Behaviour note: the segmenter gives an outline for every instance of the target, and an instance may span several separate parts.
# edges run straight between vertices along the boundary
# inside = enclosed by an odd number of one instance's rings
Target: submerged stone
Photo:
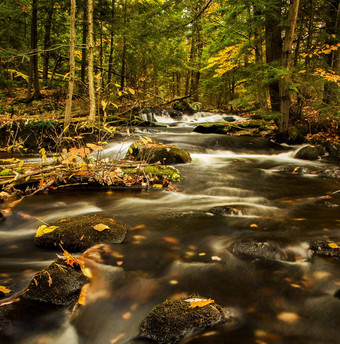
[[[59,220],[49,226],[40,226],[36,233],[35,240],[39,246],[54,249],[60,245],[66,250],[72,252],[82,251],[96,244],[103,243],[120,243],[125,240],[127,233],[127,228],[125,224],[117,221],[112,218],[107,218],[95,215],[87,215],[83,216],[70,217]]]
[[[294,257],[291,257],[278,243],[270,242],[261,242],[249,240],[245,241],[241,241],[235,242],[227,249],[232,253],[238,256],[249,259],[265,259],[274,260],[291,261],[295,261]]]
[[[340,257],[340,241],[338,240],[334,241],[328,240],[319,240],[311,243],[310,248],[313,252],[316,255],[330,257]]]
[[[132,144],[126,156],[126,159],[130,159],[132,158],[137,161],[145,161],[148,163],[155,163],[159,162],[164,165],[176,164],[187,163],[191,162],[191,157],[189,153],[182,149],[178,147],[174,146],[169,146],[156,143],[143,144],[143,143]]]
[[[160,344],[174,344],[178,343],[185,337],[197,331],[219,324],[226,322],[230,319],[223,308],[212,300],[199,297],[194,298],[174,300],[165,302],[155,307],[147,316],[143,321],[140,328],[139,336],[148,338],[156,341]]]
[[[41,271],[35,274],[21,298],[25,300],[35,301],[61,306],[67,306],[77,301],[82,287],[88,282],[88,278],[84,276],[79,266],[73,263],[72,266],[67,264],[65,260],[58,258],[57,260]]]
[[[217,215],[221,216],[236,215],[242,215],[242,211],[236,208],[229,206],[217,206],[212,208],[207,212]]]

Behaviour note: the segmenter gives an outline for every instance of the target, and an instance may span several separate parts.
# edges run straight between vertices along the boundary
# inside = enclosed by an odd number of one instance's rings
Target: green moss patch
[[[125,224],[117,221],[112,218],[106,218],[95,215],[88,215],[84,216],[69,217],[64,219],[61,219],[49,226],[40,226],[34,239],[39,246],[49,248],[59,248],[59,244],[66,250],[72,252],[84,251],[87,248],[100,243],[120,243],[125,240],[127,233],[127,228]]]
[[[159,165],[155,165],[153,166],[146,166],[142,168],[128,168],[122,169],[122,171],[132,177],[135,177],[141,175],[145,175],[149,178],[158,180],[161,182],[165,179],[169,180],[170,181],[177,182],[182,180],[182,175],[179,170],[174,167],[170,166]]]

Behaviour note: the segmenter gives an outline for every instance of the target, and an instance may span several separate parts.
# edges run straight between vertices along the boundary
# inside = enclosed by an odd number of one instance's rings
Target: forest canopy
[[[195,0],[101,0],[95,1],[69,0],[2,0],[0,6],[0,82],[3,98],[15,90],[26,89],[22,96],[28,102],[42,97],[52,91],[63,99],[61,108],[64,116],[66,104],[66,125],[75,115],[72,109],[72,99],[83,99],[87,105],[87,112],[92,123],[100,111],[110,111],[114,113],[120,107],[131,103],[137,106],[153,106],[163,104],[174,99],[184,98],[193,103],[201,103],[204,108],[231,111],[255,111],[263,116],[276,117],[280,132],[286,135],[289,123],[301,119],[303,111],[339,121],[339,31],[340,13],[339,0],[267,0]],[[3,105],[1,111],[4,116],[10,114],[11,107]]]

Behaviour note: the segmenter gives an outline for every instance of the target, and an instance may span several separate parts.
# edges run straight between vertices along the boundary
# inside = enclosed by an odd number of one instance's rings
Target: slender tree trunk
[[[31,41],[30,64],[30,68],[29,77],[30,79],[28,87],[28,91],[27,93],[29,99],[30,97],[32,84],[34,88],[33,98],[37,99],[41,97],[40,91],[38,65],[38,35],[37,26],[38,16],[37,18],[38,10],[38,0],[32,0],[32,7],[31,30]]]
[[[274,67],[279,67],[281,63],[282,50],[281,33],[281,0],[275,0],[276,9],[272,10],[267,9],[266,14],[265,34],[266,42],[266,62]],[[269,78],[273,80],[269,84],[269,90],[271,107],[272,111],[279,112],[280,110],[279,84],[279,80],[275,79],[274,73],[269,72]]]
[[[114,31],[115,11],[115,0],[112,0],[111,18],[110,37],[110,50],[108,62],[108,84],[112,83],[111,82],[112,76],[113,60],[114,42]]]
[[[72,116],[72,100],[74,87],[75,77],[75,22],[76,4],[76,0],[71,0],[70,24],[70,72],[69,76],[68,95],[66,103],[66,108],[64,122],[64,127],[66,127],[70,124]]]
[[[299,7],[299,0],[291,0],[289,8],[288,21],[288,26],[285,37],[284,42],[283,48],[282,67],[288,72],[290,68],[291,56],[293,42],[297,20],[298,13]],[[287,74],[289,73],[285,73],[285,75],[280,77],[280,105],[281,119],[279,127],[280,134],[287,135],[288,131],[289,115],[290,104],[291,102],[289,94],[289,80]]]
[[[124,33],[123,38],[123,44],[122,57],[121,72],[121,76],[120,89],[123,90],[125,86],[125,82],[126,64],[126,38]],[[127,5],[126,0],[124,0],[124,28],[126,27],[127,15]]]
[[[51,1],[49,5],[50,6],[46,8],[47,12],[45,27],[44,47],[43,62],[43,81],[47,81],[48,77],[49,65],[50,52],[49,51],[50,46],[51,30],[52,21],[54,10],[54,6],[55,2]]]
[[[82,44],[81,65],[81,81],[83,89],[85,87],[86,79],[86,72],[87,54],[86,43],[87,45],[88,25],[87,10],[85,2],[83,4],[83,8],[82,29]]]
[[[89,95],[90,103],[90,108],[88,120],[90,124],[94,124],[95,120],[96,108],[95,91],[94,80],[94,51],[93,28],[93,0],[88,0],[88,21],[89,25],[88,32],[89,37],[88,42],[89,49],[88,68]]]

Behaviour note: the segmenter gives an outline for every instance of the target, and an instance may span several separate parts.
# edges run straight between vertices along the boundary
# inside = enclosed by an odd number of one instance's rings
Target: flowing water
[[[190,151],[193,163],[175,166],[183,173],[183,182],[179,184],[177,192],[161,191],[97,191],[61,192],[37,195],[26,199],[15,208],[12,216],[1,223],[0,238],[0,282],[12,279],[19,290],[25,288],[32,275],[46,266],[55,259],[55,253],[35,247],[33,237],[41,222],[50,223],[63,217],[90,213],[113,217],[126,223],[130,229],[127,243],[103,246],[101,253],[102,264],[92,263],[94,274],[88,303],[71,314],[63,310],[49,312],[32,309],[27,322],[14,325],[10,337],[15,343],[124,344],[136,337],[140,323],[154,306],[168,299],[196,294],[212,299],[230,311],[236,320],[235,324],[211,329],[186,339],[184,343],[258,343],[339,343],[340,300],[333,295],[340,289],[339,260],[319,257],[310,258],[309,243],[313,240],[340,236],[340,194],[336,192],[340,189],[339,179],[312,172],[330,167],[319,162],[311,162],[293,159],[295,148],[278,145],[266,139],[194,133],[179,120],[177,125],[170,128],[139,129],[139,134],[162,142],[175,144]],[[276,242],[296,258],[289,262],[267,259],[247,259],[236,257],[226,248],[239,239]],[[133,138],[129,137],[123,142],[110,143],[102,157],[122,157]],[[238,215],[221,215],[210,213],[210,209],[219,206],[230,206],[240,210]]]

